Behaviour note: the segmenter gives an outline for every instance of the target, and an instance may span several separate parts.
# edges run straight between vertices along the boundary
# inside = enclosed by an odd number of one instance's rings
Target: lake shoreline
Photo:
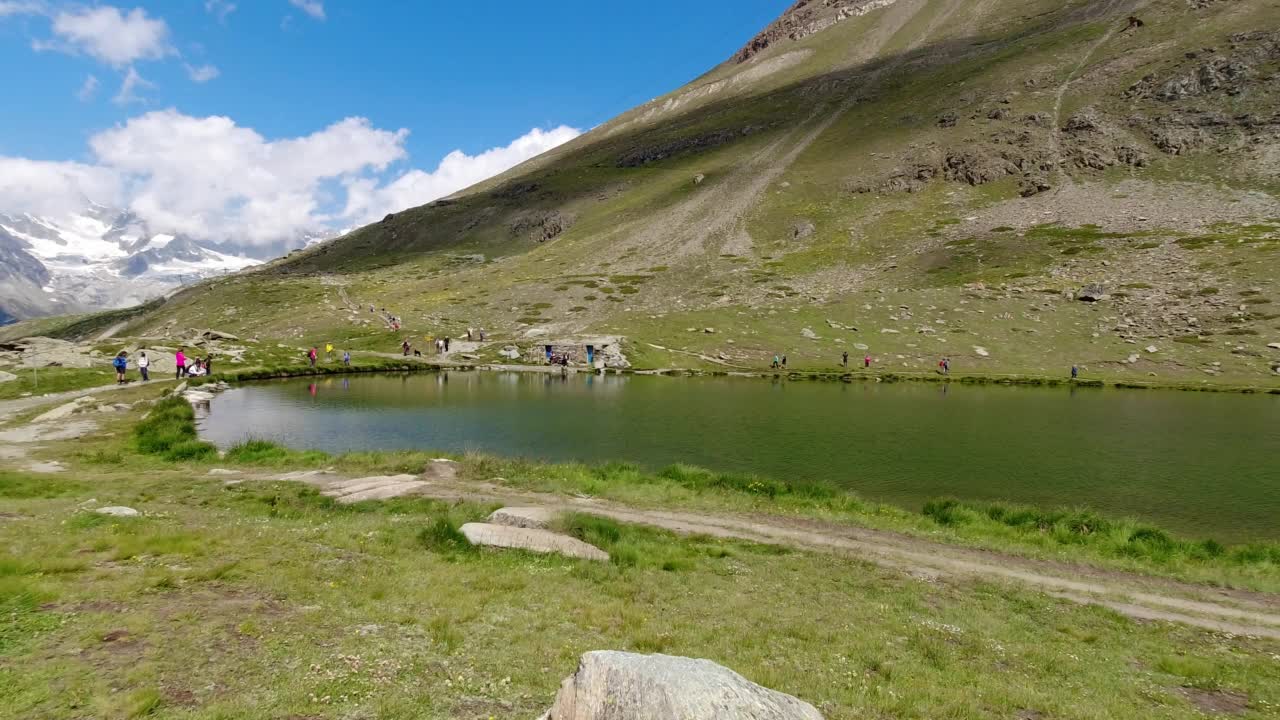
[[[1226,384],[1100,379],[1075,379],[1032,375],[971,373],[944,375],[938,373],[792,371],[706,370],[687,368],[608,368],[602,374],[671,377],[729,377],[799,381],[896,383],[907,382],[946,384],[1019,386],[1138,390],[1174,390],[1184,392],[1201,392],[1280,395],[1280,386]],[[470,371],[557,374],[561,372],[558,366],[485,363],[446,363],[421,360],[407,360],[373,365],[338,366],[327,365],[248,369],[217,372],[211,377],[193,379],[195,385],[209,380],[235,382],[330,375],[408,372]],[[600,374],[600,371],[569,367],[567,373],[582,375]]]

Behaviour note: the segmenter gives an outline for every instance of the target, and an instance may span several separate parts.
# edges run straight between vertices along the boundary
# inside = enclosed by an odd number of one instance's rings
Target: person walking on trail
[[[403,356],[408,356],[410,353],[410,344],[407,339],[402,342],[402,350]]]
[[[342,361],[345,367],[350,367],[351,364],[351,360],[349,351],[344,351]]]
[[[779,356],[775,354],[772,361],[771,365],[771,369],[776,369],[780,367],[780,363]]]
[[[864,369],[869,369],[871,362],[871,358],[869,354],[864,357]]]
[[[150,362],[144,350],[140,355],[140,357],[137,363],[140,373],[142,381],[149,381],[149,366]]]
[[[180,379],[186,375],[186,359],[184,351],[185,347],[179,347],[175,355],[175,359],[176,379]]]
[[[847,351],[842,352],[842,367],[847,369],[848,365],[848,359],[849,355]]]
[[[444,350],[447,354],[450,350],[450,346],[451,338],[445,336],[444,341]]]
[[[317,349],[313,346],[309,351],[307,356],[309,361],[310,367],[314,368],[316,366],[317,356]]]
[[[121,350],[113,360],[113,365],[116,371],[117,379],[117,384],[123,384],[126,382],[127,360],[127,352]]]
[[[327,355],[327,361],[331,360],[331,356],[334,350],[332,343],[327,343],[325,347],[326,357]]]
[[[945,357],[942,362],[943,372],[944,375],[949,375],[950,369],[950,362],[949,357]]]
[[[781,365],[782,369],[786,369],[787,365],[787,356],[783,355],[781,359]]]
[[[1071,368],[1071,379],[1074,380],[1078,379],[1079,371],[1078,366],[1073,364]]]
[[[204,365],[205,376],[208,376],[212,374],[212,356],[211,354],[205,357],[203,365]]]
[[[473,329],[468,327],[467,332],[467,340],[471,342],[474,338],[473,337]]]

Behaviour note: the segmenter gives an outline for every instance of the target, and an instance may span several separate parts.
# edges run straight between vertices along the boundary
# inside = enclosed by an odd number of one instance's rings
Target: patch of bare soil
[[[1202,712],[1212,714],[1242,715],[1248,710],[1248,698],[1244,695],[1232,692],[1219,690],[1204,690],[1193,688],[1181,688],[1179,692]]]

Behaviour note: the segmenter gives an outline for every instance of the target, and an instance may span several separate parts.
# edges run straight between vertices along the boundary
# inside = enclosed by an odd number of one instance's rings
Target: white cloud
[[[403,157],[407,131],[381,131],[362,118],[349,118],[304,137],[269,141],[250,128],[239,127],[229,117],[190,117],[173,110],[146,113],[119,127],[97,134],[89,141],[98,161],[127,177],[131,192],[130,207],[155,226],[203,238],[230,239],[247,243],[270,241],[301,229],[314,227],[327,217],[321,207],[321,183],[326,180],[369,171],[383,171],[390,163]]]
[[[83,102],[87,102],[94,97],[99,86],[99,82],[96,76],[91,74],[87,76],[76,94],[77,98]]]
[[[43,11],[43,7],[41,3],[20,1],[16,0],[0,0],[0,18],[12,15],[23,15],[36,14]]]
[[[53,214],[82,209],[88,200],[129,207],[156,231],[248,245],[271,242],[317,226],[348,227],[436,199],[498,173],[580,134],[568,127],[532,131],[509,144],[471,156],[459,151],[448,154],[431,173],[413,169],[387,177],[390,166],[406,157],[407,130],[382,131],[363,118],[348,118],[305,136],[273,140],[222,116],[192,117],[172,109],[149,112],[90,137],[93,164],[39,162],[16,158],[0,158],[0,210]]]
[[[344,217],[361,224],[379,219],[389,213],[420,205],[448,195],[491,177],[577,137],[582,132],[564,125],[550,130],[534,129],[506,146],[491,149],[471,157],[459,150],[449,153],[431,173],[415,169],[404,173],[392,182],[382,185],[370,178],[351,178],[346,183],[348,194]]]
[[[176,52],[169,43],[169,29],[164,20],[149,17],[144,9],[136,8],[125,13],[112,5],[58,12],[53,19],[52,30],[64,45],[34,43],[36,49],[57,49],[83,52],[114,67],[122,67],[139,60],[159,59]]]
[[[198,67],[195,67],[189,64],[184,64],[190,79],[194,82],[203,84],[216,78],[221,74],[218,68],[210,64],[206,64]]]
[[[116,104],[123,105],[144,102],[144,98],[139,95],[137,91],[155,87],[155,85],[141,76],[134,67],[130,66],[126,73],[119,90],[112,100]]]
[[[118,174],[108,168],[71,162],[48,162],[0,156],[0,206],[8,210],[55,216],[81,210],[91,201],[106,203],[119,202],[121,189]]]
[[[206,0],[205,4],[205,8],[207,12],[215,16],[219,22],[224,22],[228,16],[238,8],[236,4],[227,0]]]
[[[289,0],[290,4],[301,10],[313,18],[319,20],[323,20],[326,18],[325,9],[322,0]]]

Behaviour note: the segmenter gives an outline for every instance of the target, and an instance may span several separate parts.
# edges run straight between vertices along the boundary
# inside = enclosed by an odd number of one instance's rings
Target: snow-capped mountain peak
[[[185,236],[153,231],[133,212],[92,204],[79,213],[57,218],[0,213],[0,323],[48,314],[109,309],[140,303],[200,279],[243,270],[276,256],[326,238],[328,234],[320,231],[261,245],[242,247],[229,242],[203,243]]]

